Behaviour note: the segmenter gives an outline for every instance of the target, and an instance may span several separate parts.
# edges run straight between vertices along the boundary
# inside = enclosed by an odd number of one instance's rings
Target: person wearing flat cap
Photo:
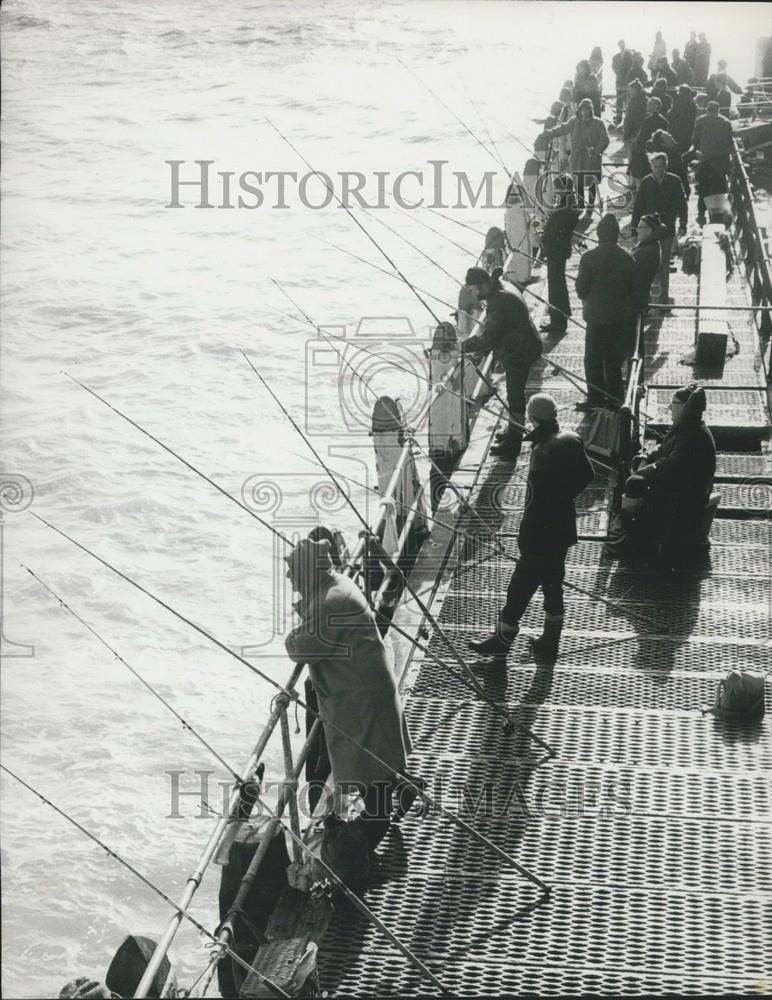
[[[557,658],[564,613],[563,584],[567,551],[577,541],[575,499],[593,480],[593,471],[580,437],[573,432],[560,430],[556,405],[552,397],[545,393],[536,393],[528,402],[527,415],[534,428],[526,438],[532,445],[524,508],[518,533],[519,557],[509,582],[506,601],[493,634],[483,640],[469,643],[472,649],[482,655],[504,660],[519,630],[519,622],[536,590],[541,587],[544,597],[545,624],[542,636],[532,641],[533,654],[541,662],[554,663]]]
[[[301,621],[285,639],[287,653],[294,662],[307,664],[315,692],[329,755],[337,805],[341,805],[345,796],[358,790],[365,805],[359,820],[372,850],[388,832],[396,772],[404,773],[406,758],[411,749],[411,741],[387,651],[374,616],[361,590],[351,579],[333,570],[330,541],[325,537],[318,540],[301,539],[286,558],[288,578],[301,597],[295,606]]]
[[[704,420],[706,397],[704,388],[697,383],[691,383],[675,391],[670,404],[672,425],[657,449],[644,458],[627,481],[623,501],[623,530],[611,543],[610,548],[622,552],[634,547],[648,547],[652,544],[679,547],[695,536],[696,530],[711,495],[716,467],[716,451],[714,439]]]

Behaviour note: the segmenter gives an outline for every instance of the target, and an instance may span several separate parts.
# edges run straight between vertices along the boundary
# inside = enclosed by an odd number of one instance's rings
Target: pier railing
[[[430,521],[425,495],[429,479],[421,484],[416,467],[415,433],[432,423],[434,456],[459,457],[459,413],[463,432],[463,448],[468,441],[469,423],[489,394],[488,377],[494,365],[490,353],[477,368],[461,351],[459,341],[448,337],[447,327],[442,334],[441,380],[434,383],[411,428],[406,426],[399,404],[385,396],[376,401],[373,417],[373,436],[380,483],[384,483],[378,513],[369,531],[362,531],[342,573],[360,581],[380,620],[391,620],[404,589],[389,572],[380,572],[380,582],[374,597],[370,587],[380,545],[404,574],[408,573]],[[273,700],[270,715],[245,766],[231,789],[225,814],[220,817],[185,885],[174,915],[170,918],[133,996],[147,998],[175,936],[212,860],[224,865],[241,824],[248,819],[259,793],[262,758],[277,728],[280,732],[285,775],[274,809],[274,817],[269,820],[228,913],[216,932],[220,948],[213,948],[194,995],[205,996],[219,963],[235,939],[235,917],[257,877],[262,861],[287,809],[291,831],[301,838],[297,786],[308,756],[318,736],[319,722],[317,718],[300,750],[293,754],[288,715],[305,665],[295,665],[283,689]],[[293,861],[302,860],[295,847]],[[448,447],[442,449],[443,433]],[[439,341],[426,354],[430,356]]]
[[[743,261],[752,293],[753,305],[772,306],[772,265],[767,244],[767,232],[759,217],[753,195],[753,188],[736,142],[733,142],[732,163],[730,174],[730,188],[733,200],[735,232],[743,237],[739,242],[745,251]],[[772,332],[772,319],[768,310],[757,312],[757,328],[762,345],[762,355],[764,354]]]

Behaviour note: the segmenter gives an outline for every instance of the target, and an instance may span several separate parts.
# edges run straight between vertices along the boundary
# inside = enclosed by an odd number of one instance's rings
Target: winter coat
[[[694,57],[694,61],[693,65],[695,74],[695,82],[698,87],[705,87],[708,79],[711,50],[711,45],[707,42],[698,42]]]
[[[696,119],[692,143],[695,149],[700,150],[704,161],[709,161],[727,172],[731,161],[733,137],[732,127],[728,119],[719,114],[715,115],[706,113]]]
[[[659,60],[667,55],[667,46],[665,40],[659,39],[661,40],[655,41],[652,52],[649,57],[648,66],[650,70],[655,70]]]
[[[668,431],[659,448],[648,457],[647,464],[637,470],[636,475],[642,477],[650,492],[645,502],[662,538],[675,542],[687,534],[691,534],[710,497],[716,466],[716,449],[712,434],[702,419],[688,419],[685,414],[681,421]]]
[[[632,66],[632,53],[628,48],[623,51],[619,51],[613,56],[611,64],[615,77],[617,90],[621,90],[626,86],[628,74]]]
[[[610,143],[605,123],[594,115],[586,121],[577,115],[570,118],[565,123],[545,132],[547,138],[555,138],[562,135],[570,134],[571,149],[570,168],[573,173],[588,172],[600,174],[602,170],[602,155]],[[593,153],[588,152],[592,147]]]
[[[720,89],[720,85],[717,79],[718,74],[712,74],[708,80],[705,87],[706,93],[707,100],[717,100]],[[728,89],[736,94],[740,95],[742,91],[740,87],[733,78],[727,74],[723,74],[726,79],[726,85]]]
[[[679,82],[677,74],[673,68],[668,63],[666,66],[657,68],[653,74],[653,79],[665,79],[668,85],[668,88],[673,88],[677,86]]]
[[[684,59],[688,62],[692,69],[694,69],[697,51],[698,49],[698,41],[689,39],[684,48]]]
[[[468,352],[492,352],[505,369],[528,367],[541,355],[542,346],[540,338],[523,297],[515,287],[499,279],[487,298],[484,325],[481,333],[464,341],[464,349]]]
[[[548,216],[541,238],[541,248],[545,257],[554,260],[567,260],[572,254],[572,236],[580,216],[579,210],[566,206],[557,208]]]
[[[668,120],[661,114],[658,112],[646,115],[633,145],[630,164],[630,172],[633,177],[640,179],[650,173],[650,167],[648,157],[646,153],[646,144],[656,130],[661,129],[668,131]]]
[[[626,143],[633,142],[636,138],[646,117],[646,108],[647,100],[645,94],[641,93],[631,97],[627,105],[623,123],[623,138]]]
[[[627,75],[626,83],[629,84],[635,79],[639,79],[644,86],[648,84],[649,80],[646,70],[642,63],[633,63],[630,68]]]
[[[574,99],[577,106],[584,99],[589,99],[593,106],[593,112],[596,117],[600,117],[601,113],[601,96],[599,84],[596,77],[591,74],[576,79],[574,83]]]
[[[669,116],[670,133],[676,141],[681,153],[685,152],[691,145],[695,122],[697,117],[697,109],[694,99],[687,95],[676,95]]]
[[[685,58],[681,58],[672,62],[672,67],[676,75],[678,84],[684,84],[693,85],[695,79],[693,69],[689,62]]]
[[[583,302],[583,315],[588,324],[609,325],[626,322],[631,314],[633,278],[633,257],[615,242],[600,242],[597,248],[583,253],[575,283],[577,294]]]
[[[648,306],[651,286],[659,269],[661,260],[661,250],[659,240],[659,232],[655,231],[650,236],[636,244],[632,252],[634,264],[632,287],[632,307],[634,316]]]
[[[390,780],[393,770],[403,770],[411,743],[396,684],[390,668],[385,645],[364,595],[353,581],[333,571],[322,574],[312,594],[297,605],[302,621],[286,638],[286,650],[294,662],[307,664],[317,696],[335,782],[368,786],[377,780]],[[347,735],[385,762],[379,762],[351,742]]]
[[[525,438],[533,443],[527,481],[525,505],[518,533],[518,543],[521,551],[569,547],[577,542],[576,515],[573,501],[592,481],[594,474],[580,437],[571,431],[561,432],[555,423],[546,427],[538,427]]]
[[[647,143],[647,152],[651,153],[658,152],[664,152],[668,157],[668,171],[674,174],[680,179],[687,197],[690,192],[688,171],[677,143],[671,134],[667,133],[655,133]]]
[[[681,227],[685,229],[687,223],[688,207],[682,183],[679,177],[674,173],[666,172],[661,182],[657,181],[651,173],[643,179],[636,194],[632,212],[631,227],[636,228],[642,215],[653,213],[658,213],[669,236],[675,235],[675,222],[677,216]]]

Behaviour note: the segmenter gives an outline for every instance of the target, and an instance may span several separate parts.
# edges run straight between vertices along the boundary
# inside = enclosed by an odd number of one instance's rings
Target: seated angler
[[[593,480],[593,471],[580,437],[572,431],[560,431],[555,401],[545,393],[537,393],[528,402],[528,418],[534,426],[527,438],[532,444],[525,503],[518,534],[519,557],[508,586],[506,602],[500,613],[496,631],[486,639],[470,643],[472,650],[483,655],[504,659],[519,630],[519,623],[537,589],[541,586],[544,597],[545,622],[543,634],[532,643],[534,653],[540,660],[554,663],[557,657],[564,612],[563,585],[567,550],[577,542],[574,500]]]
[[[610,548],[620,554],[662,545],[672,551],[702,542],[701,526],[711,495],[716,466],[716,451],[714,439],[703,418],[706,406],[705,390],[699,385],[692,383],[675,392],[670,406],[673,423],[659,447],[641,460],[627,481],[622,505],[621,530],[610,542]]]
[[[336,810],[341,807],[346,795],[358,790],[363,796],[363,809],[358,820],[372,850],[388,831],[394,790],[400,788],[394,772],[403,772],[411,744],[397,688],[389,663],[386,648],[364,594],[351,579],[333,571],[329,540],[301,539],[286,559],[288,577],[301,598],[296,607],[302,621],[286,638],[286,649],[293,662],[307,664],[317,698],[334,784]]]
[[[525,413],[525,389],[531,365],[540,357],[542,350],[541,341],[523,296],[513,285],[501,280],[502,268],[496,268],[491,275],[481,267],[472,267],[467,272],[464,283],[476,296],[479,301],[487,303],[482,333],[466,339],[462,348],[468,353],[492,352],[505,371],[508,415],[507,428],[490,452],[504,460],[515,461],[520,454]]]

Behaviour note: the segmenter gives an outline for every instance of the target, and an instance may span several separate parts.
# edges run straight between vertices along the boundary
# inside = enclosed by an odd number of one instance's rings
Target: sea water
[[[268,530],[66,376],[85,383],[281,531],[297,531],[317,519],[340,526],[353,546],[358,520],[324,487],[325,475],[239,353],[244,350],[332,466],[367,486],[376,478],[368,422],[374,394],[396,394],[411,413],[425,394],[421,356],[436,321],[449,315],[463,274],[483,247],[480,233],[502,222],[502,210],[458,203],[455,172],[466,174],[474,191],[488,170],[499,204],[506,190],[506,170],[519,169],[562,82],[597,44],[607,57],[605,92],[614,89],[609,64],[618,38],[648,54],[658,28],[670,47],[683,48],[690,29],[705,31],[738,80],[753,73],[754,41],[763,30],[763,5],[271,2],[168,0],[7,0],[2,4],[3,86],[2,426],[4,482],[13,487],[2,509],[3,581],[2,759],[175,898],[215,822],[193,795],[172,802],[172,771],[187,792],[207,781],[211,811],[217,809],[226,772],[85,627],[54,601],[20,564],[34,571],[192,723],[234,768],[243,765],[266,717],[274,691],[249,670],[32,516],[34,512],[63,529],[232,648],[250,652],[254,664],[279,682],[291,671],[282,644],[289,600],[280,560],[282,546]],[[75,975],[103,976],[112,953],[127,932],[157,935],[171,913],[166,904],[43,804],[4,776],[2,782],[3,996],[52,996]],[[413,284],[433,293],[432,315],[405,285],[324,244],[323,239],[390,270],[362,230],[335,204],[319,210],[303,205],[295,188],[279,208],[270,184],[261,208],[198,208],[190,187],[173,209],[170,159],[191,179],[195,160],[209,160],[214,174],[273,171],[384,172],[387,195],[399,173],[442,162],[445,212],[478,232],[419,210],[383,209],[374,211],[433,261],[357,209],[357,217]],[[400,359],[407,371],[355,354],[371,390],[358,383],[297,311],[341,337],[376,331],[369,348]],[[173,948],[188,984],[206,963],[206,949],[186,924]],[[210,870],[191,912],[209,927],[216,925],[217,868]],[[372,493],[352,484],[351,497],[370,521],[378,510]],[[273,744],[266,757],[268,774],[281,777],[281,751]],[[211,184],[212,204],[235,202],[219,179]],[[322,203],[325,189],[308,183],[305,201]],[[415,180],[405,179],[405,200],[416,194]],[[266,118],[297,146],[293,153]]]

